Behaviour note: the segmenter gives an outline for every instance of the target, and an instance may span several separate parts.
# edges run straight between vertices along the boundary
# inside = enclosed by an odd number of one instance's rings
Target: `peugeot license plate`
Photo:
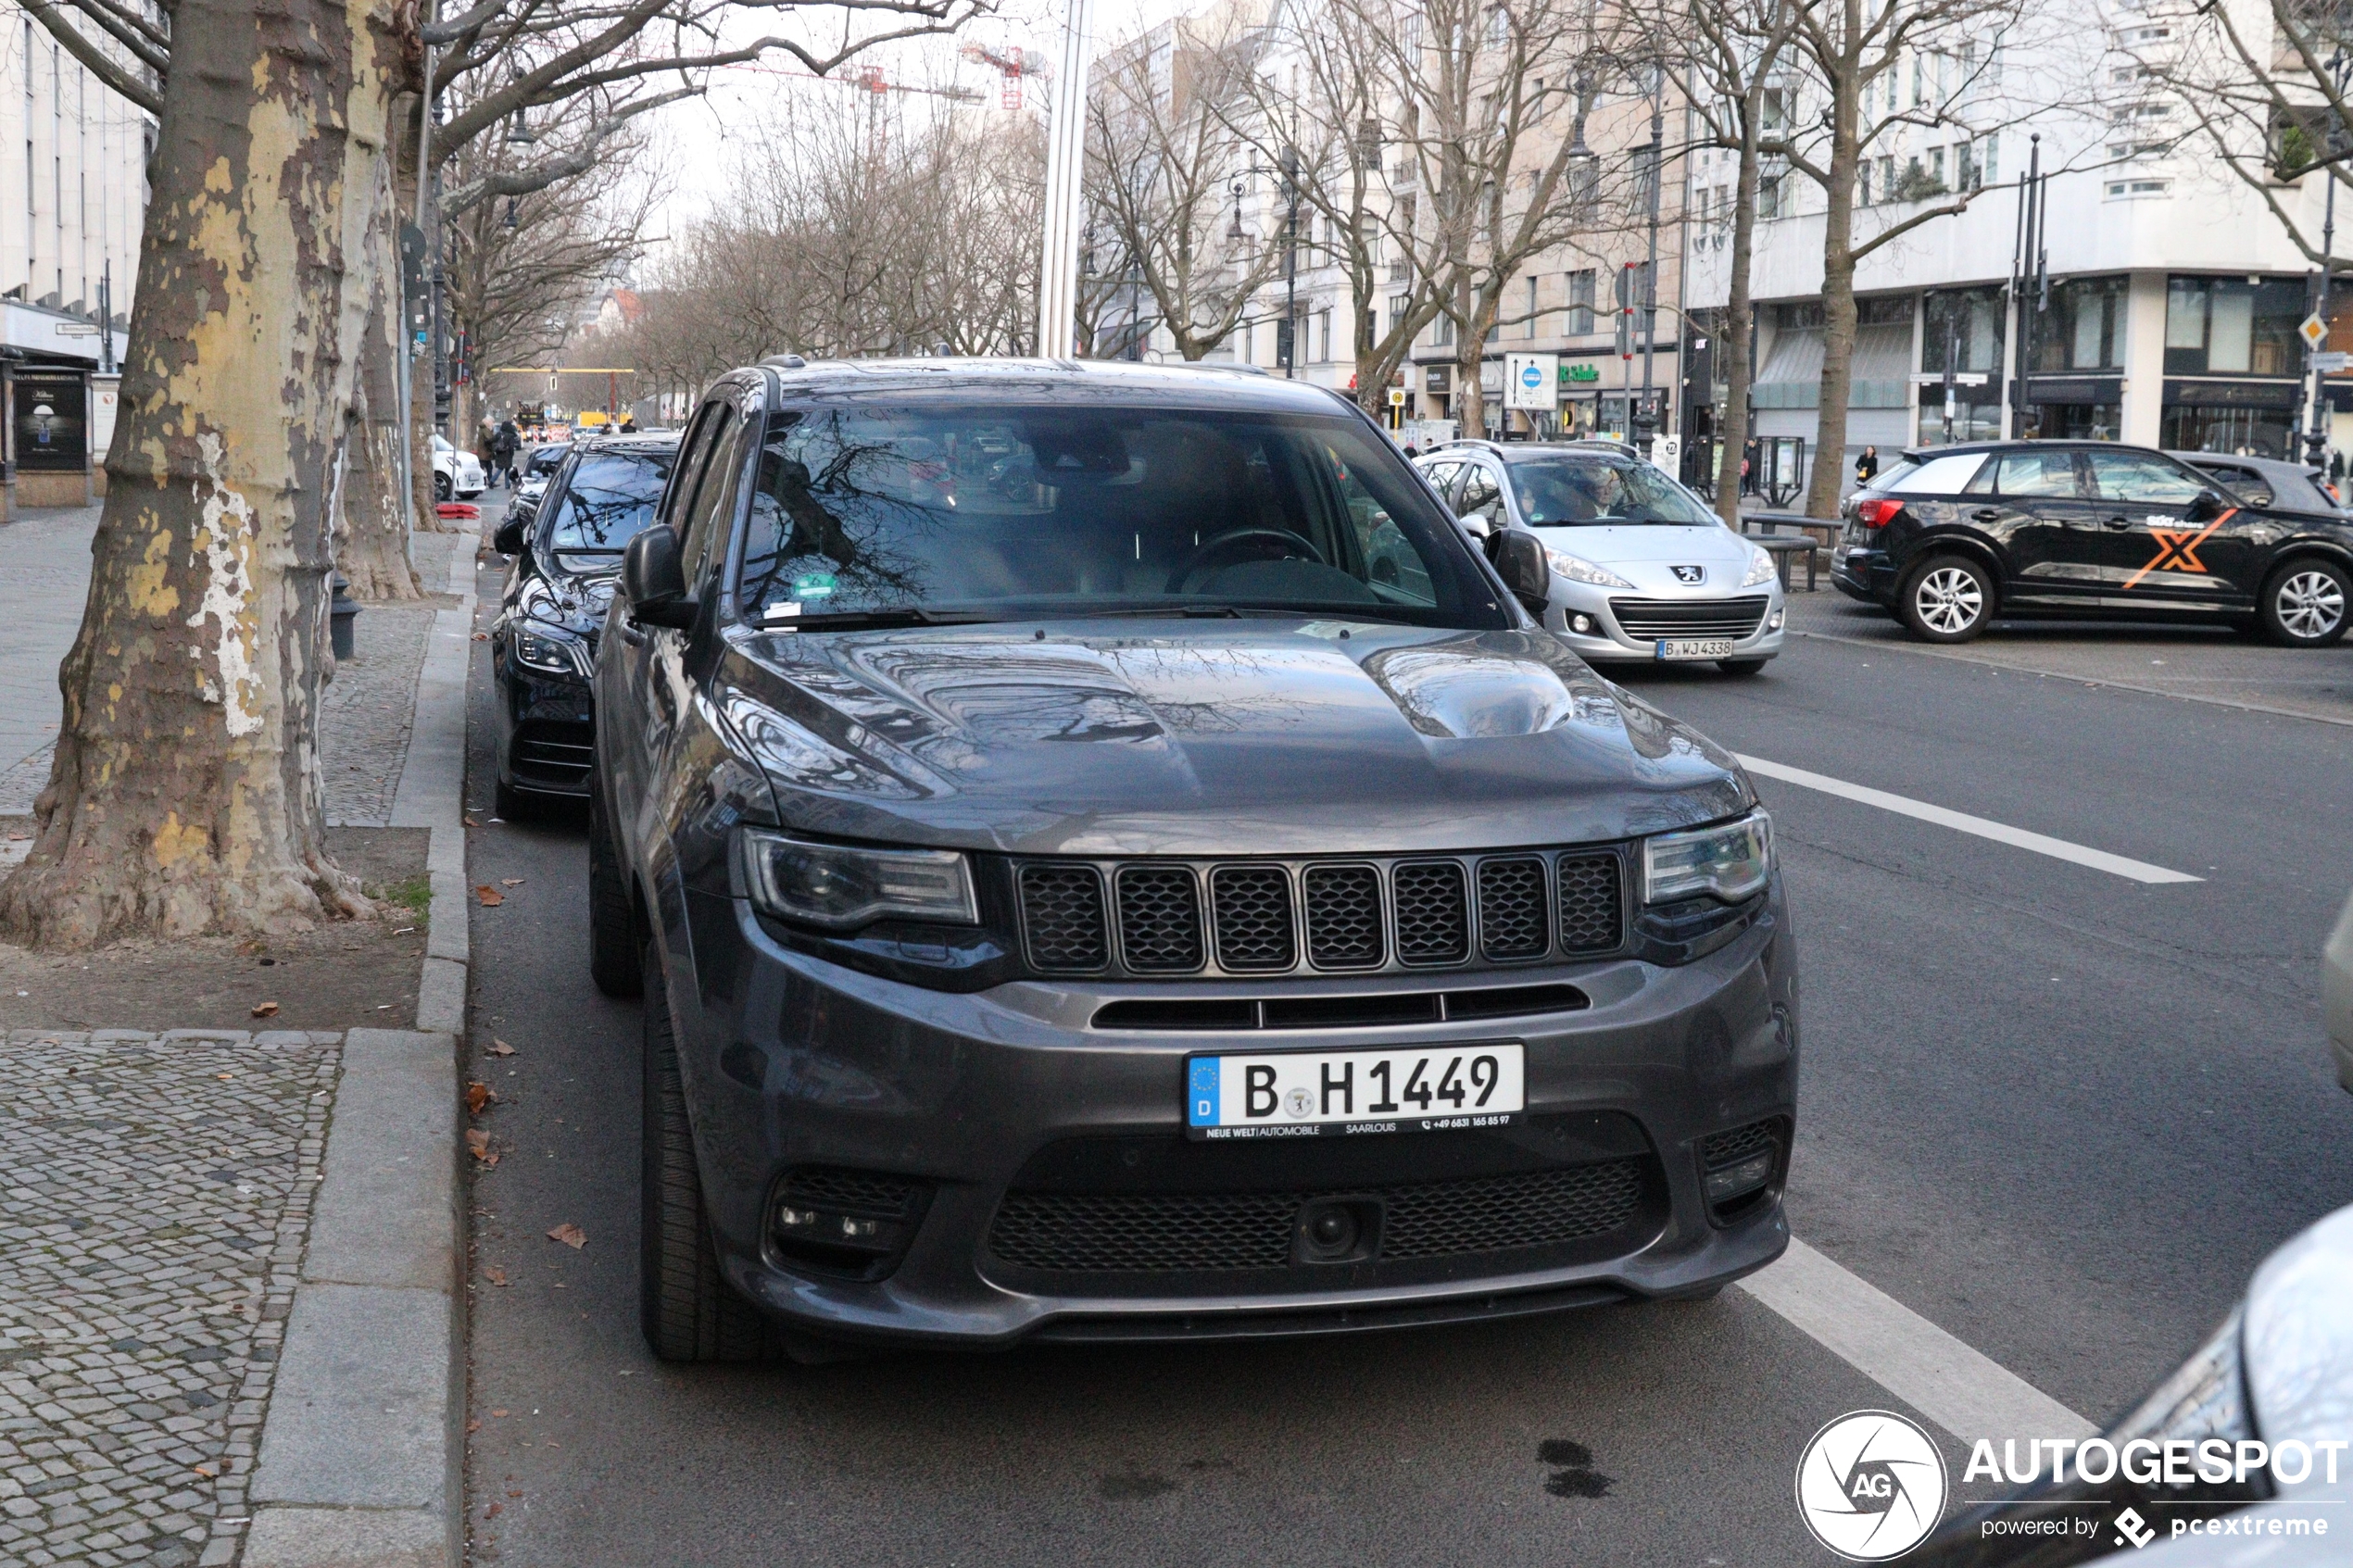
[[[1660,660],[1694,659],[1717,659],[1731,657],[1735,641],[1728,638],[1658,640],[1655,645],[1655,658]]]
[[[1508,1124],[1524,1110],[1524,1047],[1514,1041],[1378,1050],[1199,1056],[1187,1060],[1188,1135],[1198,1140],[1446,1130]]]

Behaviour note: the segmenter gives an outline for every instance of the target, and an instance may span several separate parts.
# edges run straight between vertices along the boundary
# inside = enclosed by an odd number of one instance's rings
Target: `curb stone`
[[[349,1030],[306,1249],[262,1433],[242,1556],[243,1568],[457,1568],[462,1562],[464,1308],[459,1085],[471,953],[462,813],[474,559],[462,546],[451,552],[447,587],[459,604],[436,611],[419,680],[411,739],[388,824],[428,828],[429,927],[414,1031]]]

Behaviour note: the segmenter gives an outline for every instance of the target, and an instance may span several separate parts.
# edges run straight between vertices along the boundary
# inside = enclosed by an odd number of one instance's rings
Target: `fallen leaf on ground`
[[[484,1277],[496,1286],[506,1286],[509,1283],[504,1269],[495,1265],[484,1265],[483,1271]]]
[[[467,1146],[473,1158],[485,1167],[496,1167],[500,1158],[490,1147],[489,1134],[480,1129],[468,1129],[465,1135]]]
[[[470,817],[461,817],[462,825],[469,827],[476,827],[480,825],[475,820]]]
[[[509,887],[518,886],[523,884],[525,878],[502,879],[503,885]]]
[[[258,1018],[266,1018],[273,1016],[280,1010],[280,1004],[275,1001],[264,1001],[254,1006],[251,1010],[251,1016]]]
[[[486,1508],[483,1516],[485,1521],[494,1518],[503,1511],[503,1502],[494,1501]]]
[[[191,1467],[195,1473],[209,1478],[215,1477],[216,1472],[211,1467],[205,1465],[197,1465]]]
[[[486,1054],[503,1057],[515,1054],[514,1047],[503,1040],[494,1037]]]
[[[494,885],[486,884],[477,885],[476,891],[480,904],[484,907],[497,907],[504,902],[504,895]]]
[[[492,1410],[491,1413],[494,1418],[504,1418],[510,1414],[510,1410],[500,1408]]]
[[[478,1431],[481,1425],[479,1419],[470,1419],[465,1429],[470,1436]]]
[[[585,1248],[587,1236],[576,1224],[567,1222],[545,1233],[549,1238],[562,1243],[576,1249]]]
[[[233,1078],[233,1074],[230,1073],[221,1073],[216,1074],[216,1078],[222,1081],[227,1081]]]
[[[472,640],[480,641],[488,640],[488,633],[477,632],[473,635]]]
[[[478,1081],[470,1081],[465,1089],[464,1099],[468,1111],[472,1114],[479,1115],[487,1104],[495,1100],[496,1097],[484,1083]]]

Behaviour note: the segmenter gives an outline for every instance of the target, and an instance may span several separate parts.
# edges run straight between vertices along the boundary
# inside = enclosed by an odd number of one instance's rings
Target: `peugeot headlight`
[[[515,627],[513,648],[517,662],[531,669],[552,673],[582,673],[585,645],[573,632],[541,621],[525,620]]]
[[[1752,549],[1752,558],[1741,585],[1746,587],[1759,585],[1774,580],[1776,569],[1771,553],[1759,549]]]
[[[1607,570],[1572,555],[1547,547],[1545,553],[1552,571],[1555,573],[1575,582],[1605,588],[1630,589],[1633,584]]]
[[[1702,895],[1728,903],[1738,903],[1765,887],[1772,872],[1771,829],[1768,815],[1760,809],[1735,822],[1700,829],[1655,836],[1643,841],[1643,902],[1655,906]]]
[[[771,831],[739,829],[737,863],[743,890],[760,909],[781,919],[833,929],[849,929],[890,916],[956,924],[978,924],[976,903],[968,863],[962,854],[950,851],[875,849],[804,842]]]

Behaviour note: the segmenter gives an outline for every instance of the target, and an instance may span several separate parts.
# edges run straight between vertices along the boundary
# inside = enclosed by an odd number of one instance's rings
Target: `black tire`
[[[650,946],[644,958],[645,985],[639,1287],[641,1332],[657,1360],[674,1362],[739,1362],[772,1359],[777,1352],[777,1336],[766,1319],[722,1278],[704,1206],[663,973]]]
[[[1752,677],[1762,671],[1769,661],[1767,658],[1718,660],[1718,670],[1726,675],[1736,677]]]
[[[449,476],[436,472],[433,480],[433,494],[436,503],[448,502],[452,497],[452,483]]]
[[[1978,637],[1998,614],[1999,592],[1990,568],[1965,555],[1940,555],[1921,561],[1906,575],[1898,597],[1896,615],[1915,639],[1939,644],[1961,644]]]
[[[591,977],[598,989],[606,996],[624,999],[642,996],[644,941],[629,884],[622,872],[601,803],[601,795],[592,780],[588,832],[589,951]]]
[[[2284,562],[2265,582],[2257,607],[2263,637],[2277,646],[2304,648],[2329,647],[2343,639],[2353,618],[2353,575],[2333,559],[2307,555]]]

